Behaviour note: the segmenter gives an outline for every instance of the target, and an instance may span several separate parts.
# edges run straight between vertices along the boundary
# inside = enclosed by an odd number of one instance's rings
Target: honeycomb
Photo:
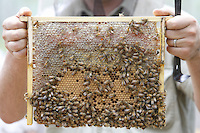
[[[25,97],[28,105],[35,108],[34,113],[34,120],[38,123],[47,126],[54,124],[58,127],[77,127],[86,126],[111,127],[120,128],[125,127],[129,129],[133,127],[144,129],[148,127],[161,128],[165,126],[165,98],[166,94],[164,88],[163,74],[164,70],[164,36],[165,18],[157,17],[87,17],[51,18],[29,17],[29,27],[28,66],[28,90]],[[28,117],[33,115],[27,112]]]

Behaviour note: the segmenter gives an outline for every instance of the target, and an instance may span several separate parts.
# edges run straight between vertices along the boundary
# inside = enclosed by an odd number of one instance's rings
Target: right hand
[[[11,54],[15,57],[19,59],[25,58],[26,56],[26,48],[28,32],[27,31],[27,23],[23,22],[22,23],[19,19],[20,16],[31,16],[32,14],[31,10],[28,8],[24,7],[20,9],[16,16],[14,16],[10,17],[5,20],[4,21],[2,27],[3,25],[3,32],[2,36],[5,41],[5,46]]]

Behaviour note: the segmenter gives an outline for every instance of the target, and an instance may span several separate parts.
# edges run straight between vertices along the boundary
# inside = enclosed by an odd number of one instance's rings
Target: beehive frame
[[[148,59],[148,58],[145,59],[137,54],[132,54],[134,53],[133,49],[131,49],[135,47],[139,48],[135,50],[139,51],[140,50],[144,53],[147,51],[146,53],[150,52],[150,54],[148,55],[143,54],[144,58],[146,56],[154,55],[153,60],[155,61],[152,65],[158,69],[156,73],[157,74],[156,76],[158,77],[152,76],[144,76],[141,81],[138,81],[138,79],[133,77],[132,80],[130,77],[130,81],[127,81],[122,75],[120,78],[120,74],[123,75],[123,72],[118,72],[120,73],[117,79],[121,80],[116,82],[120,82],[120,84],[115,82],[115,77],[112,83],[111,80],[113,80],[109,77],[106,77],[103,81],[103,78],[100,84],[104,84],[101,86],[108,87],[102,92],[101,91],[97,86],[90,84],[96,84],[94,83],[90,83],[94,81],[89,80],[85,80],[87,79],[82,75],[82,76],[84,80],[82,82],[81,79],[81,75],[80,71],[91,74],[89,70],[86,70],[86,63],[89,63],[85,60],[86,59],[82,60],[78,58],[76,60],[76,64],[75,66],[79,65],[82,69],[74,72],[72,67],[72,64],[74,67],[74,64],[70,62],[70,60],[74,60],[75,57],[68,51],[70,55],[65,55],[68,56],[69,57],[62,57],[65,56],[64,54],[62,54],[64,48],[66,48],[66,43],[70,43],[68,42],[64,42],[63,38],[54,42],[59,47],[50,50],[55,51],[53,50],[58,51],[59,56],[60,60],[63,60],[63,65],[68,67],[66,67],[64,75],[57,76],[58,77],[56,84],[52,85],[50,81],[50,80],[55,82],[55,73],[54,75],[46,74],[48,78],[49,83],[44,84],[43,86],[50,86],[51,90],[53,85],[54,89],[56,89],[61,92],[63,88],[58,85],[57,86],[57,82],[60,82],[61,86],[63,84],[68,84],[72,79],[72,86],[78,84],[74,82],[78,81],[82,83],[77,83],[81,86],[79,86],[79,90],[74,90],[75,93],[80,92],[80,94],[73,94],[73,92],[70,92],[71,96],[72,94],[74,96],[65,97],[61,97],[65,99],[65,103],[67,98],[69,103],[70,102],[78,102],[78,104],[80,104],[84,103],[91,111],[96,113],[97,109],[99,111],[98,112],[106,114],[107,111],[110,115],[115,113],[118,111],[109,109],[113,107],[111,107],[112,104],[115,109],[117,105],[118,107],[119,112],[120,112],[117,117],[122,116],[121,118],[117,118],[116,120],[108,120],[104,121],[101,118],[100,122],[97,122],[96,118],[93,121],[94,116],[92,116],[92,112],[89,119],[89,112],[88,115],[88,120],[87,118],[83,119],[79,118],[81,122],[82,119],[82,124],[72,124],[68,125],[65,123],[59,122],[61,123],[55,121],[50,123],[51,124],[56,124],[56,126],[72,127],[85,126],[85,124],[97,126],[118,127],[125,127],[129,128],[134,127],[140,128],[153,127],[157,127],[161,128],[166,125],[165,124],[165,106],[164,101],[165,97],[164,84],[164,57],[165,41],[164,37],[165,29],[165,19],[167,18],[159,17],[20,17],[21,21],[25,21],[28,22],[28,47],[27,56],[28,54],[27,61],[28,67],[27,74],[27,124],[30,125],[32,124],[33,108],[33,95],[36,95],[37,89],[34,89],[34,93],[33,90],[33,86],[36,84],[33,84],[37,77],[34,73],[34,69],[37,69],[38,64],[36,63],[39,63],[35,61],[36,59],[35,51],[40,48],[37,46],[36,48],[36,44],[42,43],[40,42],[35,40],[34,36],[39,33],[37,33],[37,29],[39,29],[40,24],[44,26],[50,24],[48,23],[54,24],[54,28],[56,28],[56,26],[55,25],[60,25],[67,24],[64,26],[67,26],[71,24],[73,25],[75,22],[76,26],[72,26],[70,27],[73,34],[68,34],[68,37],[72,37],[72,39],[75,31],[77,35],[78,34],[80,34],[77,32],[82,32],[80,28],[81,26],[84,30],[83,26],[85,26],[90,29],[87,29],[88,30],[94,29],[93,30],[92,34],[95,34],[94,38],[99,38],[99,42],[96,42],[99,44],[93,44],[99,49],[98,53],[100,53],[99,55],[103,52],[105,52],[108,48],[107,54],[105,59],[102,56],[101,60],[104,60],[103,59],[107,61],[107,65],[109,64],[108,61],[108,55],[110,56],[109,52],[113,52],[114,55],[114,49],[120,53],[120,56],[119,55],[115,56],[120,60],[122,60],[118,58],[123,58],[123,57],[121,57],[125,52],[119,52],[126,49],[127,49],[127,53],[129,50],[133,52],[131,55],[133,59],[129,58],[129,62],[132,62],[128,65],[139,66],[132,71],[132,74],[136,76],[138,75],[139,77],[145,75],[146,75],[147,71],[142,67],[138,67],[143,64],[146,60],[149,64]],[[139,98],[141,98],[139,97],[146,99],[143,97],[152,97],[156,100],[153,102],[160,102],[156,104],[156,108],[157,112],[150,107],[148,107],[152,109],[146,109],[147,112],[145,112],[146,114],[143,114],[143,118],[142,113],[141,109],[137,110],[137,106],[133,104],[133,101]],[[151,41],[157,43],[155,47],[153,48],[157,48],[155,51],[149,47],[148,48],[150,49],[146,50],[145,49],[144,45],[147,45],[147,42],[143,41],[138,39],[141,39],[141,37],[145,38],[146,37],[148,41]],[[144,27],[148,29],[149,27],[148,22],[152,22],[155,27],[146,31],[151,32],[152,29],[155,34],[154,35],[150,35],[146,34],[141,30],[143,26],[144,31],[145,31]],[[154,85],[149,85],[149,83],[145,83],[147,82],[151,82],[157,87],[153,87],[153,88],[157,88],[158,93],[155,94],[155,96],[151,96],[154,94],[147,94],[147,89],[152,88],[152,86]],[[130,39],[128,43],[128,40],[124,41],[126,37],[122,35],[126,34],[130,37],[130,36],[134,38],[134,36],[140,36],[139,38],[133,41],[131,43],[132,46],[128,46],[130,42]],[[118,97],[117,94],[123,94],[121,93],[127,93],[127,96],[126,94],[124,95],[124,99],[118,100],[114,102],[113,101],[112,97]],[[46,63],[44,59],[43,66],[48,67],[47,63],[48,64],[51,63],[49,58],[50,57],[46,58]],[[119,34],[114,37],[115,38],[109,37],[112,36],[119,29],[121,29],[123,34]],[[132,97],[132,102],[128,103],[126,99],[127,97],[131,99]],[[77,117],[82,117],[80,113],[84,114],[80,111],[78,111]],[[39,121],[38,123],[47,125],[48,126],[50,124],[43,122]],[[130,122],[128,124],[128,120],[124,120],[130,115],[129,121],[131,121],[131,125]],[[105,33],[105,30],[100,26],[103,25],[103,27],[107,27],[107,31]],[[120,66],[120,69],[126,69],[129,67],[125,66],[127,67]],[[118,41],[111,42],[118,36]],[[138,86],[143,86],[144,90],[143,90],[139,87],[138,91],[137,89]],[[114,93],[118,90],[116,90],[112,88],[116,88],[120,90],[120,92]],[[145,115],[153,115],[152,117],[146,118],[146,116]],[[105,115],[104,119],[111,119],[110,117],[106,116]],[[45,87],[42,87],[42,92],[46,91]],[[124,85],[120,85],[122,80],[119,79],[123,79],[124,82],[121,84],[126,84]],[[68,89],[64,89],[63,93],[69,91]],[[138,96],[135,96],[134,91],[134,89],[137,90],[136,94]],[[133,117],[133,113],[135,113],[135,118],[131,118],[131,114]],[[99,68],[97,69],[101,69],[103,66],[101,63]],[[116,74],[118,70],[118,67],[113,71],[115,71]],[[128,72],[126,71],[126,76],[128,80]],[[77,54],[77,57],[81,55],[86,56],[81,53],[82,54]],[[159,121],[155,120],[152,120],[153,117],[156,117],[153,119],[159,119]],[[148,120],[148,118],[150,122],[144,122],[144,120]],[[66,30],[68,29],[63,29],[60,34]],[[99,93],[108,93],[107,94],[103,94],[101,95],[97,93]],[[99,118],[100,119],[99,115],[95,115],[95,117]],[[82,102],[80,97],[85,97],[82,100]],[[91,56],[91,54],[87,55],[87,58],[89,58],[88,56]],[[95,82],[99,82],[101,80],[97,81],[95,78]],[[119,89],[121,87],[122,89],[123,87],[124,91]],[[40,113],[41,117],[45,115]],[[105,69],[112,69],[111,68],[107,67],[109,68],[103,68]],[[140,102],[136,104],[140,104],[143,102],[139,101]],[[138,58],[142,58],[141,62]],[[114,64],[110,63],[110,67]],[[148,75],[151,75],[149,73],[153,73],[149,71]],[[92,101],[89,97],[93,97]],[[139,47],[140,43],[144,43],[140,46]],[[124,57],[125,58],[128,62],[128,58]],[[112,119],[115,119],[114,114]],[[112,46],[110,49],[108,45]],[[99,74],[101,78],[103,75]],[[116,84],[119,86],[121,86],[117,88]],[[110,97],[112,100],[108,101]],[[100,104],[105,103],[104,106]],[[127,33],[123,32],[124,29]],[[86,32],[85,36],[88,37]],[[114,103],[109,104],[111,101]],[[90,43],[92,44],[92,42],[90,39]],[[43,44],[44,46],[45,42],[42,42]],[[109,51],[111,48],[113,51]],[[117,61],[114,58],[113,61]],[[62,109],[66,108],[62,106]],[[146,68],[148,67],[145,65],[145,69]],[[93,27],[91,29],[88,27]],[[44,34],[48,34],[46,33],[42,34],[45,36]],[[136,61],[132,60],[134,59],[138,61]],[[104,73],[100,71],[99,73],[100,73]],[[87,106],[87,101],[89,104]],[[69,62],[66,61],[69,59]],[[97,64],[96,68],[99,65]],[[45,72],[42,74],[45,75]],[[141,106],[142,105],[138,106],[140,108]],[[118,25],[118,27],[116,26],[114,25]],[[114,29],[117,27],[118,29]],[[48,63],[47,59],[49,59]],[[70,64],[71,66],[67,66]],[[82,67],[84,64],[84,68]],[[139,69],[138,71],[135,69]],[[144,84],[143,82],[146,80]],[[105,77],[107,74],[104,75]],[[122,27],[119,26],[122,25]],[[124,42],[122,42],[123,39]],[[121,65],[120,62],[119,65]],[[94,70],[93,73],[95,73]],[[157,79],[157,81],[154,80]],[[43,106],[46,107],[46,105]],[[100,32],[102,31],[103,33]],[[103,39],[101,38],[104,37]],[[105,46],[107,47],[102,47]],[[154,58],[156,57],[157,59]],[[150,65],[149,68],[150,70]],[[47,70],[49,69],[44,69]],[[100,101],[98,100],[101,99]],[[95,105],[94,103],[95,100]],[[94,107],[91,106],[93,105]],[[59,115],[59,110],[58,113]],[[138,117],[137,115],[138,112]]]

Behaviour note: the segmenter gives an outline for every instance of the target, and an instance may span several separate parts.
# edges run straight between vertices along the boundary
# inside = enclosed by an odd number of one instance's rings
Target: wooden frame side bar
[[[33,43],[32,39],[33,35],[32,28],[33,30],[32,25],[32,18],[30,17],[28,17],[28,41],[27,56],[28,54],[27,59],[27,66],[28,64],[27,68],[28,66],[27,73],[27,89],[28,97],[30,98],[32,94],[32,85],[33,69],[33,55],[32,51],[33,47]],[[30,103],[30,99],[28,99],[27,104],[27,125],[32,125],[33,121],[33,108],[31,104]]]
[[[161,64],[162,62],[161,66],[160,79],[159,79],[162,84],[160,87],[160,91],[163,92],[164,92],[164,66],[165,52],[165,19],[163,18],[161,22],[161,30],[160,34],[161,32],[160,37],[161,38],[160,41],[161,46],[160,44],[161,48],[160,47],[161,50]]]
[[[161,69],[159,79],[160,82],[162,83],[159,88],[160,92],[163,92],[163,95],[165,91],[164,88],[164,66],[165,52],[165,21],[166,23],[165,18],[163,18],[161,22],[161,29],[160,34],[161,32],[160,37],[161,38],[160,41],[161,46],[160,44],[161,49],[160,47],[161,51],[161,56],[160,54],[161,58],[161,64],[162,62],[161,66]],[[161,107],[158,109],[158,112],[162,112],[164,109],[165,108]]]

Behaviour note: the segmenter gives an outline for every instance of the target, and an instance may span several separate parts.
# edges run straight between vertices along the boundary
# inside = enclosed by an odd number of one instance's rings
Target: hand
[[[167,42],[168,46],[167,47],[167,51],[173,55],[178,57],[186,61],[195,58],[195,57],[199,51],[200,45],[200,41],[199,37],[200,37],[199,27],[198,23],[196,19],[190,15],[183,12],[181,16],[176,16],[173,18],[169,19],[166,23],[166,32],[165,34],[167,38]],[[153,12],[155,16],[165,16],[174,15],[174,9],[168,8],[163,8],[161,9],[157,9]],[[177,40],[176,42],[173,40]]]
[[[3,25],[3,32],[2,36],[5,41],[5,46],[11,54],[15,57],[19,59],[26,57],[26,45],[28,33],[27,30],[27,23],[23,22],[22,23],[19,19],[20,16],[31,16],[32,13],[30,9],[25,7],[23,8],[21,8],[19,12],[18,12],[16,16],[14,16],[10,17],[5,20],[4,21],[2,27]]]

